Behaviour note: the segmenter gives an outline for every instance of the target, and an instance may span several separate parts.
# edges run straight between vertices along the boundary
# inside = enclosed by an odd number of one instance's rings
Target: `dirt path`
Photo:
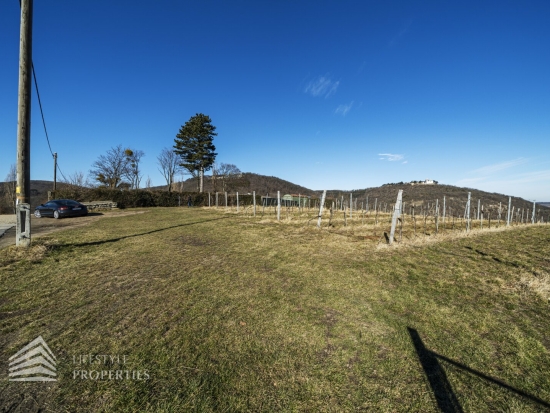
[[[84,217],[71,217],[62,219],[44,218],[37,218],[32,215],[31,220],[32,237],[35,237],[52,233],[64,229],[73,228],[87,225],[100,219],[107,218],[138,214],[148,212],[143,210],[139,211],[124,211],[114,210],[116,211],[93,212]],[[16,231],[15,226],[6,231],[0,239],[0,249],[15,244],[15,237]],[[11,223],[14,215],[6,216],[0,215],[0,223]]]

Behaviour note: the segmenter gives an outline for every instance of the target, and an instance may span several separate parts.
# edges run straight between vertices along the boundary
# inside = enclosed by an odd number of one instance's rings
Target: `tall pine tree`
[[[218,135],[215,133],[216,127],[212,125],[210,117],[203,114],[199,113],[190,118],[180,129],[178,134],[176,135],[174,151],[181,159],[180,165],[194,176],[198,178],[198,188],[199,192],[203,192],[203,182],[204,172],[210,169],[214,163],[216,155],[213,143],[213,138]]]

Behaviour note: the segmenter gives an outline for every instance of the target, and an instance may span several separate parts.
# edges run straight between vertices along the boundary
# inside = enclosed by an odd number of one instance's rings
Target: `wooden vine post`
[[[508,226],[510,225],[511,211],[511,197],[510,195],[509,199],[507,215],[507,221],[506,226]]]
[[[401,209],[402,200],[402,196],[403,190],[399,190],[397,197],[396,203],[394,208],[391,227],[389,239],[389,243],[390,245],[393,243],[397,221],[399,217]]]
[[[277,221],[280,221],[280,214],[281,206],[280,191],[277,191]]]
[[[322,196],[321,201],[319,206],[319,210],[317,226],[319,228],[321,228],[321,223],[323,210],[323,206],[325,201],[326,194],[326,190],[324,190]]]
[[[465,212],[466,227],[466,231],[469,232],[470,230],[470,210],[471,196],[471,192],[468,192],[468,197]]]

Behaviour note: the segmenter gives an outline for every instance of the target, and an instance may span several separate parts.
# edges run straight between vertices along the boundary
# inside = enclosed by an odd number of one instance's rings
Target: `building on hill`
[[[425,179],[424,181],[411,181],[410,184],[413,185],[433,185],[438,184],[438,181],[433,180],[429,179]]]

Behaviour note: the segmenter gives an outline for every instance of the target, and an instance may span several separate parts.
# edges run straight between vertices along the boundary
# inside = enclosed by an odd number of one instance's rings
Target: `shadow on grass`
[[[407,327],[410,336],[422,366],[430,384],[431,389],[436,399],[439,408],[441,412],[446,413],[463,412],[462,408],[455,394],[439,361],[442,360],[468,373],[476,376],[488,382],[499,386],[543,407],[550,408],[550,403],[536,397],[513,387],[496,378],[486,375],[467,366],[429,350],[425,346],[417,331],[409,327]]]
[[[130,238],[142,236],[164,231],[170,229],[187,226],[200,224],[214,221],[226,219],[228,217],[221,217],[223,218],[218,218],[188,223],[175,225],[163,228],[161,228],[149,231],[136,234],[127,235],[115,238],[97,241],[80,243],[74,243],[62,245],[65,247],[83,247],[88,246],[101,245],[107,243],[113,243],[122,240]]]

